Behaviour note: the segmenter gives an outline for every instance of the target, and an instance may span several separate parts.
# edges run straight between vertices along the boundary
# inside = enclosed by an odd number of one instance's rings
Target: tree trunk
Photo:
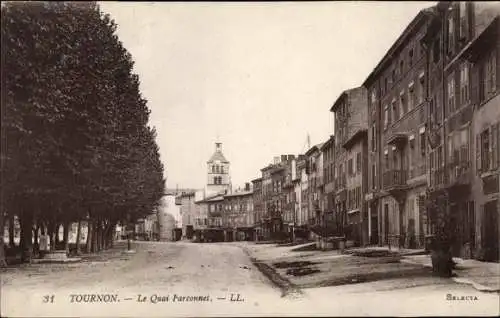
[[[49,236],[49,240],[50,250],[54,250],[55,243],[54,230],[54,223],[51,221],[49,221],[47,227],[47,235]]]
[[[97,221],[95,227],[95,247],[97,252],[99,252],[101,249],[100,242],[101,244],[101,228],[100,221]]]
[[[80,248],[81,230],[81,220],[78,221],[78,222],[76,238],[76,255],[79,255],[80,253]]]
[[[4,235],[3,237],[4,231],[4,220],[5,214],[3,210],[3,208],[0,212],[0,229],[2,229],[2,233],[1,231],[2,236],[0,240],[0,268],[6,267],[7,263],[6,264],[4,245]]]
[[[59,238],[60,228],[61,224],[59,223],[57,223],[55,229],[55,249],[58,249],[60,244],[60,236]]]
[[[110,229],[108,235],[108,247],[111,248],[113,247],[114,240],[116,232],[116,222],[114,222],[110,225]]]
[[[34,230],[34,240],[33,238],[34,250],[37,255],[39,252],[39,236],[38,234],[40,226],[37,221]]]
[[[21,256],[21,261],[25,263],[31,263],[32,253],[32,238],[33,230],[32,232],[33,220],[33,213],[29,207],[28,209],[24,208],[21,219],[21,231],[22,235]]]
[[[97,222],[93,220],[92,225],[92,236],[91,247],[91,251],[94,253],[98,251],[97,248],[98,231],[99,231]]]
[[[100,238],[100,246],[101,250],[104,250],[105,248],[105,230],[103,222],[101,220],[100,229],[101,227]]]
[[[8,225],[9,227],[9,246],[11,247],[15,247],[15,245],[16,245],[14,240],[15,236],[14,234],[15,230],[15,224],[14,213],[10,212],[12,213],[9,213]]]
[[[93,224],[91,220],[89,219],[87,223],[87,232],[88,230],[87,237],[86,248],[86,252],[89,253],[91,252],[92,239],[93,233]]]
[[[63,226],[63,240],[64,248],[67,254],[69,251],[69,231],[71,224],[70,222],[66,221]]]

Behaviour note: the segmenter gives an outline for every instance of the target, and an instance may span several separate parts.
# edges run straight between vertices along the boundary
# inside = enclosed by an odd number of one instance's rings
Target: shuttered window
[[[477,135],[476,136],[476,170],[477,174],[481,173],[482,169],[482,163],[481,152],[482,147],[481,140],[481,135],[479,134]]]
[[[491,169],[495,170],[498,166],[498,149],[497,151],[498,145],[498,124],[493,124],[495,125],[492,125],[490,130],[491,142],[490,152],[491,156]]]

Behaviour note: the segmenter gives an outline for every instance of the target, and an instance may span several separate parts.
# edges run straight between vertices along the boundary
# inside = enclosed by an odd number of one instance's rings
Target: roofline
[[[415,29],[424,19],[429,17],[429,10],[435,8],[436,6],[431,7],[420,10],[417,14],[406,27],[389,49],[383,57],[365,80],[362,85],[365,87],[370,86],[373,80],[386,66],[391,56],[401,48],[402,44],[408,37],[412,35]]]
[[[320,147],[322,147],[324,143],[321,143],[317,144],[311,147],[305,154],[307,156],[308,156],[314,152],[316,150],[320,151]]]
[[[330,135],[329,139],[323,143],[323,144],[320,149],[322,151],[331,144],[334,143],[335,139],[335,136],[334,135]]]
[[[253,191],[246,191],[244,192],[234,193],[223,196],[225,197],[229,197],[246,196],[253,195]]]
[[[363,128],[359,129],[351,136],[347,139],[345,141],[342,146],[343,146],[344,149],[348,149],[353,145],[359,140],[365,138],[363,137],[367,137],[368,131],[366,128]]]
[[[344,100],[347,96],[347,91],[345,90],[339,95],[333,104],[330,109],[331,112],[336,112],[340,104],[340,102]]]

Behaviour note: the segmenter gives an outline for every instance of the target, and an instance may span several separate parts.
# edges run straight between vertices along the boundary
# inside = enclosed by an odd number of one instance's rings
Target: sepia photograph
[[[167,317],[500,316],[500,2],[463,1],[237,1],[233,2],[1,1],[1,101],[0,248],[0,317]]]

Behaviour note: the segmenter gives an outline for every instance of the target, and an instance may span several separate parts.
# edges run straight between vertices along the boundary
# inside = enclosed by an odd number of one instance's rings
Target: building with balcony
[[[309,211],[308,200],[308,176],[306,172],[307,158],[304,154],[300,154],[296,160],[295,171],[295,179],[293,179],[294,193],[295,203],[294,201],[295,209],[295,217],[293,231],[293,239],[295,240],[298,238],[303,239],[307,239],[309,236],[309,232],[307,227],[307,223]]]
[[[499,50],[498,23],[500,8],[499,3],[473,2],[439,2],[433,13],[431,23],[422,41],[429,57],[429,114],[427,120],[430,135],[429,176],[431,193],[442,191],[448,198],[446,205],[451,225],[455,229],[452,239],[453,256],[491,260],[498,260],[499,239],[498,230],[500,220],[498,200],[498,124],[500,117],[499,83],[497,79]]]
[[[253,200],[254,222],[254,233],[255,231],[254,240],[261,240],[263,237],[263,228],[262,223],[264,208],[263,197],[262,178],[260,177],[252,180],[253,194],[252,202]]]
[[[317,236],[319,235],[317,228],[322,226],[323,208],[322,209],[323,201],[323,155],[321,151],[322,143],[313,146],[305,153],[306,165],[306,173],[308,181],[308,189],[307,196],[308,208],[307,223],[311,231]]]
[[[237,191],[231,194],[225,195],[224,198],[222,218],[222,225],[224,228],[224,233],[225,241],[248,241],[254,239],[254,228],[253,228],[255,221],[253,205],[253,192],[249,184],[247,183],[243,191]]]
[[[336,182],[336,217],[341,226],[341,234],[345,235],[348,240],[352,240],[355,245],[365,245],[369,243],[368,234],[368,220],[367,209],[364,203],[364,197],[367,190],[367,164],[368,154],[367,128],[368,124],[367,115],[367,95],[365,87],[357,87],[343,92],[337,99],[329,111],[335,113],[335,160],[336,172],[334,171]]]
[[[262,239],[284,239],[287,235],[285,229],[283,216],[284,206],[284,202],[286,201],[285,192],[288,192],[289,190],[284,191],[283,186],[285,184],[286,174],[289,166],[291,166],[291,161],[295,159],[293,155],[283,155],[275,157],[273,163],[261,169],[262,177],[262,215],[260,219],[260,226],[262,235]]]
[[[420,43],[426,32],[432,16],[433,8],[421,10],[409,24],[363,83],[367,90],[368,98],[367,130],[368,142],[367,192],[364,196],[368,204],[369,225],[368,229],[369,241],[374,244],[415,248],[423,246],[427,225],[423,203],[427,187],[426,160],[428,154],[426,129],[427,91],[427,56],[425,48]]]
[[[293,180],[297,179],[296,178],[296,159],[294,155],[288,155],[284,165],[284,178],[282,186],[282,192],[283,192],[281,205],[282,209],[284,231],[288,234],[289,238],[292,239],[293,235],[293,228],[295,225],[296,220],[295,205],[296,198],[295,197],[295,189]]]
[[[335,138],[333,135],[325,142],[324,142],[320,150],[322,152],[323,164],[323,202],[321,234],[324,237],[329,237],[338,235],[340,226],[335,214]]]

